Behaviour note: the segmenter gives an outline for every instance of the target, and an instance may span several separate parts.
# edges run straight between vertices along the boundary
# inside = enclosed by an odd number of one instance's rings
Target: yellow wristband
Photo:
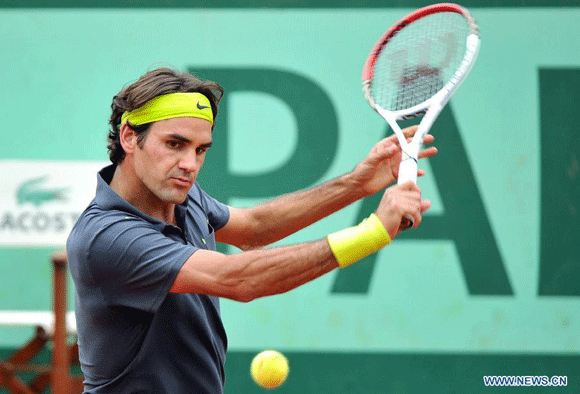
[[[331,249],[340,267],[343,268],[379,250],[391,242],[390,236],[377,216],[373,214],[356,226],[348,228],[342,230],[328,235],[327,239]]]

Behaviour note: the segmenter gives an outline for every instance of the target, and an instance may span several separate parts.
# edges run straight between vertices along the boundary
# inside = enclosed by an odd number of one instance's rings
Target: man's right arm
[[[170,291],[178,293],[195,293],[211,295],[246,302],[262,297],[286,292],[321,276],[339,266],[326,237],[324,239],[313,242],[261,250],[252,250],[231,255],[200,249],[193,253],[179,271]],[[419,188],[411,182],[388,188],[375,213],[393,240],[399,232],[399,225],[403,216],[410,215],[415,219],[415,227],[420,224],[422,214],[430,205],[428,201],[421,201]]]
[[[182,293],[196,293],[216,296],[243,302],[248,302],[257,298],[286,292],[312,280],[338,267],[337,262],[325,238],[314,242],[274,248],[265,250],[254,250],[231,255],[224,254],[214,251],[200,249],[193,253],[180,270],[169,292]]]

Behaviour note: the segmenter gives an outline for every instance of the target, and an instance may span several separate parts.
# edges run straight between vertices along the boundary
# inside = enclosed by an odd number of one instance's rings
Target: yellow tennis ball
[[[264,388],[270,389],[280,386],[287,378],[289,371],[288,359],[280,352],[272,350],[266,350],[256,355],[251,364],[251,376],[257,384]]]

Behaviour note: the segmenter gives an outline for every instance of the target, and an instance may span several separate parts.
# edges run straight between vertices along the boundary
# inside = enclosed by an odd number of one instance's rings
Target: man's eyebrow
[[[188,144],[192,142],[191,140],[179,134],[172,133],[167,136],[167,138],[172,139],[174,139]],[[208,149],[212,147],[213,143],[213,141],[208,142],[210,143],[201,144],[200,147],[206,149]]]
[[[192,141],[187,138],[181,135],[177,134],[169,134],[167,137],[171,139],[179,140],[180,141],[185,143],[189,143]]]

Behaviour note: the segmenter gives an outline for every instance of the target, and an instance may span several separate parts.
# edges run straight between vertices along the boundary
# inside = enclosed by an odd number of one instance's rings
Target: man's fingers
[[[413,192],[409,197],[408,204],[404,211],[403,217],[413,217],[413,228],[417,228],[420,224],[422,220],[421,210],[422,208],[422,203],[420,200],[420,193]]]
[[[416,129],[408,128],[403,130],[403,133],[406,138],[407,143],[411,142],[416,131]],[[426,145],[427,144],[433,143],[435,140],[434,136],[430,134],[426,134],[423,139],[422,144]],[[398,138],[397,141],[398,143]]]
[[[420,202],[420,206],[419,211],[414,210],[411,214],[414,219],[413,229],[414,228],[418,228],[422,221],[422,214],[426,211],[431,207],[431,201],[429,200],[421,200]]]
[[[413,125],[402,130],[405,137],[411,137],[414,135],[418,128],[418,125]]]
[[[386,190],[376,212],[383,222],[387,230],[394,238],[402,229],[401,227],[403,218],[407,217],[413,219],[413,228],[417,228],[422,223],[422,214],[432,206],[430,200],[421,200],[421,191],[418,185],[412,181],[408,181],[403,183],[392,186]]]
[[[407,181],[400,185],[403,190],[405,190],[404,195],[406,195],[406,203],[403,204],[405,207],[403,211],[404,215],[403,216],[407,215],[411,216],[414,220],[413,228],[417,228],[420,224],[422,219],[422,214],[425,210],[429,208],[431,204],[429,200],[421,201],[421,191],[419,187],[415,182],[411,181]]]
[[[437,154],[438,153],[438,149],[435,147],[429,147],[429,148],[422,150],[419,152],[418,157],[419,159],[431,157]]]
[[[422,200],[421,203],[421,214],[422,214],[430,208],[431,206],[432,205],[430,200]]]
[[[416,191],[420,193],[420,189],[416,183],[411,180],[409,180],[397,186],[404,190],[411,190]]]
[[[435,139],[433,135],[427,134],[424,138],[422,144],[429,144],[435,141]],[[413,136],[407,136],[406,134],[406,140],[409,144],[413,139]]]
[[[397,151],[398,147],[398,146],[393,144],[392,142],[387,140],[388,139],[383,139],[375,146],[374,153],[378,155],[378,157],[382,159],[386,157],[388,157],[392,155]]]

